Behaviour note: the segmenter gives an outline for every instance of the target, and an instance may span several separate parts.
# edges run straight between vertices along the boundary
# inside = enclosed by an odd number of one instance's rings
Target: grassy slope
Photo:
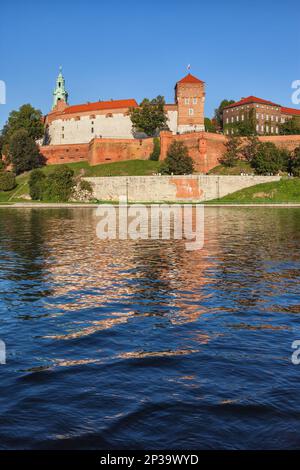
[[[300,178],[285,178],[277,182],[264,183],[240,190],[224,197],[213,201],[209,201],[209,203],[282,203],[300,203]]]
[[[232,167],[227,167],[223,165],[219,165],[215,167],[209,171],[209,174],[214,175],[239,175],[242,173],[251,174],[255,173],[254,172],[249,163],[240,161],[236,166]]]
[[[86,176],[140,176],[151,175],[158,172],[159,162],[147,160],[129,160],[131,161],[126,161],[103,164],[95,166],[91,166],[86,162],[71,163],[67,165],[72,168],[76,175],[83,173]],[[0,203],[15,202],[25,200],[29,192],[28,181],[30,172],[17,177],[17,186],[14,190],[5,192],[0,192]],[[60,165],[50,165],[43,168],[44,173],[48,174]]]

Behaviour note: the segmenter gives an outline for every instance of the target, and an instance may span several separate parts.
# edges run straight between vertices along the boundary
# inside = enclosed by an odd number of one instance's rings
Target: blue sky
[[[300,2],[295,0],[275,1],[216,0],[212,1],[152,0],[105,0],[56,0],[48,1],[26,0],[1,0],[0,42],[0,79],[7,83],[7,105],[0,105],[0,129],[6,120],[10,111],[27,102],[47,113],[51,108],[52,94],[59,65],[62,65],[71,104],[110,99],[154,97],[163,94],[168,102],[173,102],[175,82],[186,74],[186,65],[191,63],[191,73],[207,82],[205,115],[211,116],[214,109],[223,98],[237,99],[253,94],[291,107],[291,82],[300,78],[300,39],[299,30]]]

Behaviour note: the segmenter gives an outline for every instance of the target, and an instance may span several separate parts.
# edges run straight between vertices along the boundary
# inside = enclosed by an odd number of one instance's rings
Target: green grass
[[[127,161],[108,163],[106,163],[94,166],[90,166],[87,162],[81,162],[66,164],[73,169],[76,175],[81,174],[81,173],[88,177],[107,176],[142,176],[151,175],[159,171],[160,162],[148,160],[131,160]],[[48,174],[60,165],[50,165],[43,168],[44,174]]]
[[[226,203],[239,204],[276,203],[300,203],[300,178],[284,178],[279,181],[260,184],[243,189],[216,200],[210,201],[207,203]]]
[[[124,161],[111,163],[107,163],[94,166],[90,166],[87,162],[68,163],[67,166],[73,169],[75,174],[89,177],[104,176],[142,176],[151,175],[159,171],[160,162],[147,160],[132,160],[128,161]],[[28,201],[29,191],[28,183],[30,172],[18,176],[16,179],[18,185],[12,191],[0,192],[0,203],[11,203]],[[61,165],[57,164],[43,167],[42,170],[47,175]]]
[[[219,165],[210,170],[208,174],[213,175],[241,175],[241,173],[249,174],[253,174],[254,172],[249,163],[240,161],[236,166],[232,167],[227,167],[223,165]]]

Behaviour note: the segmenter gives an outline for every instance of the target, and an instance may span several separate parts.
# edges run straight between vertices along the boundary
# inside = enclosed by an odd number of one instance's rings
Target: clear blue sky
[[[253,94],[291,107],[291,82],[300,78],[300,37],[299,32],[300,0],[270,1],[216,0],[212,1],[180,0],[105,0],[55,0],[49,1],[27,0],[1,0],[0,46],[0,79],[5,80],[7,87],[7,105],[0,105],[0,129],[6,120],[10,111],[27,102],[47,113],[51,107],[53,87],[61,63],[71,104],[110,99],[154,97],[162,93],[168,102],[173,102],[175,82],[186,74],[186,65],[191,63],[191,73],[207,82],[206,116],[211,116],[214,109],[223,98],[237,99]]]

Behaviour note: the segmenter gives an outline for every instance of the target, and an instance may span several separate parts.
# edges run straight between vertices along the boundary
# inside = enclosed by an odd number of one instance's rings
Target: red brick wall
[[[137,159],[144,160],[148,160],[153,150],[153,138],[141,139],[102,139],[94,139],[90,144],[88,159],[90,165],[94,165],[125,160],[132,160]]]
[[[195,167],[196,171],[204,173],[208,172],[211,169],[219,164],[219,159],[224,151],[224,143],[226,139],[223,135],[201,132],[182,134],[174,136],[169,132],[165,131],[161,133],[161,154],[160,159],[162,160],[166,157],[167,151],[172,141],[175,140],[183,142],[188,148],[189,154],[193,159],[195,163]]]
[[[142,159],[147,160],[153,149],[153,138],[146,139],[95,139],[88,144],[83,144],[43,146],[40,148],[41,152],[47,160],[47,164],[70,163],[70,162],[87,161],[92,165],[125,160]],[[168,148],[173,140],[182,141],[188,147],[189,153],[195,163],[195,168],[197,172],[206,173],[219,164],[219,160],[223,154],[225,149],[224,145],[227,139],[224,135],[204,132],[199,132],[176,135],[164,130],[161,134],[161,154],[160,159],[163,160],[166,156]],[[258,138],[263,142],[267,141],[272,142],[280,147],[285,147],[292,151],[300,145],[300,135],[292,135],[290,136],[263,136]]]
[[[70,145],[53,145],[43,146],[39,149],[46,159],[46,164],[58,164],[69,163],[88,160],[89,144],[74,144]]]

